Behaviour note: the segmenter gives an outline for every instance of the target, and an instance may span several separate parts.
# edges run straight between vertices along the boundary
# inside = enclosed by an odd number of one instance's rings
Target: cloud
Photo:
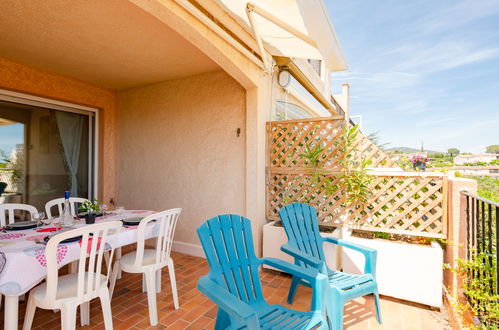
[[[468,41],[451,41],[431,44],[428,42],[422,42],[418,44],[405,45],[396,49],[391,50],[385,55],[390,55],[398,59],[398,63],[394,65],[395,70],[408,73],[413,72],[418,72],[421,74],[429,74],[445,70],[457,68],[462,66],[479,62],[499,57],[499,47],[491,48],[480,48],[472,42]]]
[[[406,2],[389,1],[369,4],[346,0],[337,0],[330,6],[334,24],[341,22],[337,28],[350,67],[349,71],[333,73],[332,78],[333,87],[337,95],[342,83],[350,83],[351,107],[350,112],[355,115],[362,114],[364,131],[380,131],[381,140],[409,146],[419,144],[423,140],[428,149],[443,150],[453,146],[465,151],[482,152],[485,145],[499,142],[498,126],[499,102],[497,97],[499,66],[499,0],[452,0],[432,1],[426,0]]]
[[[433,11],[429,9],[429,13],[414,24],[414,26],[421,34],[432,34],[446,32],[469,24],[475,21],[484,19],[484,18],[495,15],[499,13],[499,2],[496,0],[467,0],[465,1],[453,1],[452,5],[443,7],[443,9]]]

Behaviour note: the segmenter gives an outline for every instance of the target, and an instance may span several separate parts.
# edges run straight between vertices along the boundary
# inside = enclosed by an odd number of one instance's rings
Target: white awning
[[[265,49],[273,56],[281,56],[325,60],[330,70],[335,71],[345,70],[347,67],[333,27],[330,21],[326,9],[322,0],[254,0],[250,1],[240,0],[218,0],[226,10],[230,13],[245,27],[253,33],[246,9],[248,2],[253,4],[273,16],[276,20],[272,21],[256,12],[253,26],[258,32],[265,45]],[[291,33],[275,22],[281,21],[293,28],[298,33]],[[301,38],[296,34],[302,34]]]

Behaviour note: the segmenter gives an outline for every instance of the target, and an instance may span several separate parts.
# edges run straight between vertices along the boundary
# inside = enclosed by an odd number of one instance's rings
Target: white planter
[[[354,237],[346,237],[345,240],[373,248],[377,250],[377,268],[376,275],[380,294],[415,302],[435,307],[441,307],[442,303],[443,277],[443,251],[440,245],[434,241],[430,246],[400,243],[375,239],[366,239]],[[344,248],[343,257],[344,272],[355,273],[361,273],[364,267],[364,259],[360,253]]]
[[[416,302],[435,307],[441,307],[442,303],[443,263],[443,249],[435,242],[428,246],[400,243],[382,240],[352,237],[346,234],[344,240],[370,247],[377,250],[377,278],[379,293],[385,295],[405,300]],[[280,250],[281,245],[288,241],[283,227],[274,226],[272,222],[263,226],[263,257],[273,257],[292,262],[294,259]],[[363,272],[364,266],[364,256],[358,252],[344,248],[342,256],[342,267],[345,272],[359,274]],[[336,246],[332,244],[324,244],[328,266],[336,270]],[[337,237],[336,233],[321,233],[325,237]]]

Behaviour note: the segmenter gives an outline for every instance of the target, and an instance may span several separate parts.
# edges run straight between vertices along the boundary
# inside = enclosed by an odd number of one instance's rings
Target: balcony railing
[[[466,224],[467,228],[466,253],[467,260],[481,265],[480,267],[470,267],[468,274],[468,281],[477,280],[482,281],[483,288],[488,288],[490,296],[495,296],[499,295],[499,251],[498,247],[499,231],[499,204],[481,197],[466,192],[462,192],[466,199]],[[483,300],[479,300],[479,304],[484,306],[473,306],[477,309],[487,311],[487,301]],[[489,320],[485,322],[488,325],[499,326],[499,320]],[[469,302],[473,305],[473,300]]]

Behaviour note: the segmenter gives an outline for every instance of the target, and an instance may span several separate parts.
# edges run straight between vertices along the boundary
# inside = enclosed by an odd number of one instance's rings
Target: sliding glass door
[[[89,198],[93,197],[94,169],[94,152],[93,147],[94,113],[80,110],[70,110],[66,111],[0,100],[0,183],[0,187],[5,186],[0,198],[0,203],[25,203],[33,205],[41,211],[47,201],[64,195],[64,191],[69,190],[72,196]]]

